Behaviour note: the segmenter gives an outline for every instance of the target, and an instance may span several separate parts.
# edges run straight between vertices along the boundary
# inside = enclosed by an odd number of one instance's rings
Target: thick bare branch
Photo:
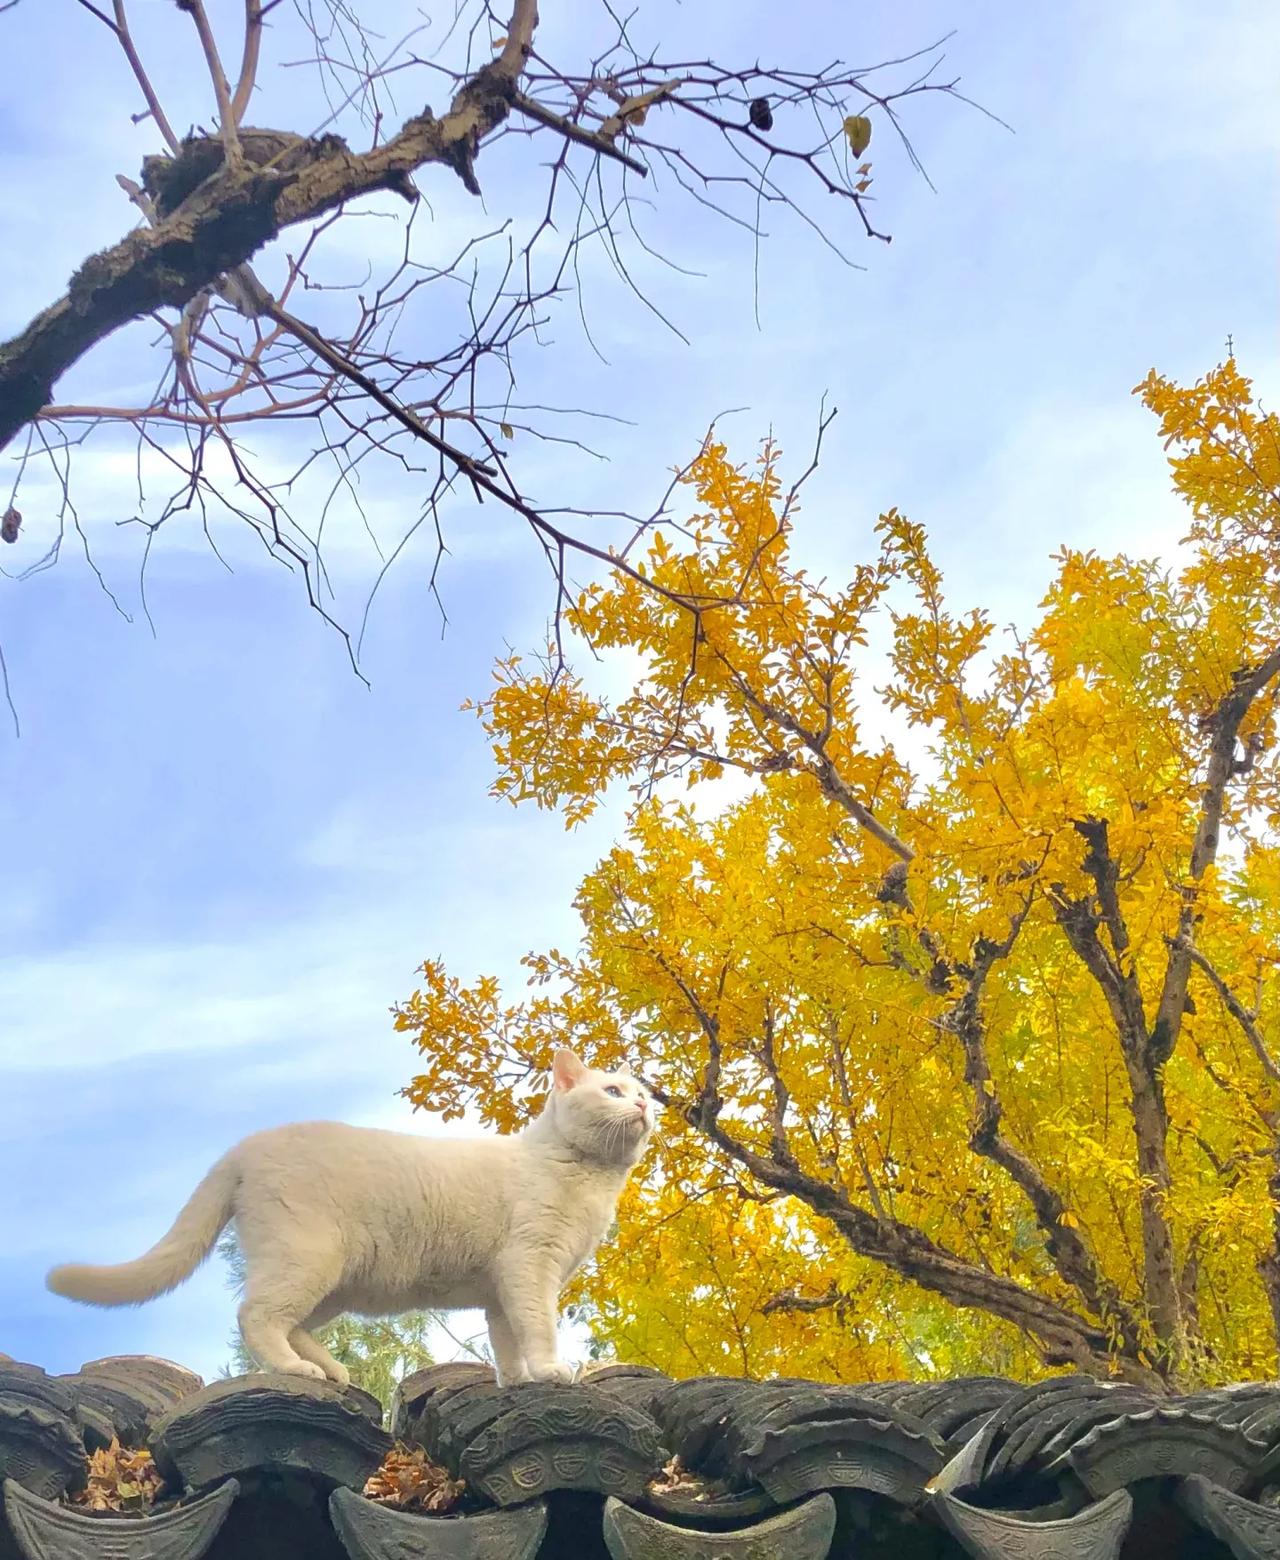
[[[531,44],[536,15],[533,0],[516,0],[508,40],[497,60],[474,74],[454,97],[449,113],[437,121],[427,109],[383,145],[356,156],[336,136],[298,142],[287,166],[221,168],[155,227],[140,229],[85,263],[72,279],[68,293],[0,349],[0,449],[52,399],[54,384],[84,353],[122,325],[166,306],[182,309],[197,293],[246,261],[284,228],[320,217],[358,196],[382,189],[404,191],[412,172],[430,162],[451,166],[469,189],[478,193],[473,167],[478,144],[507,117],[515,83]]]
[[[1167,1149],[1169,1124],[1162,1078],[1155,1062],[1133,971],[1123,973],[1099,937],[1101,921],[1088,900],[1070,899],[1059,884],[1049,890],[1056,918],[1069,943],[1103,992],[1113,1019],[1130,1086],[1130,1106],[1139,1179],[1139,1196],[1144,1266],[1143,1285],[1154,1334],[1168,1369],[1177,1372],[1187,1344],[1173,1240],[1166,1205],[1173,1184]]]
[[[255,87],[260,52],[263,27],[263,0],[245,0],[245,26],[242,59],[236,87],[231,102],[231,110],[234,121],[238,126],[243,117]]]
[[[796,1197],[818,1215],[832,1223],[852,1249],[963,1308],[976,1307],[1011,1323],[1035,1339],[1047,1363],[1070,1364],[1085,1372],[1105,1376],[1117,1368],[1106,1331],[1076,1313],[1006,1277],[963,1259],[914,1227],[895,1219],[880,1220],[851,1202],[841,1190],[794,1167],[780,1164],[736,1139],[715,1116],[710,1119],[701,1102],[681,1103],[650,1083],[658,1102],[675,1110],[763,1184]],[[1120,1371],[1142,1380],[1155,1379],[1139,1362],[1120,1359]]]
[[[1280,646],[1258,665],[1235,672],[1231,691],[1222,698],[1208,726],[1212,733],[1205,788],[1202,794],[1200,817],[1191,852],[1177,931],[1170,948],[1150,1043],[1156,1066],[1168,1060],[1177,1044],[1184,1015],[1196,912],[1197,886],[1217,856],[1227,786],[1236,770],[1236,748],[1242,724],[1255,700],[1280,671]]]
[[[615,160],[642,177],[648,177],[648,169],[644,163],[619,148],[609,139],[598,132],[589,131],[570,119],[551,110],[524,93],[516,92],[512,98],[512,107],[527,117],[544,126],[555,130],[568,140]]]
[[[1046,1250],[1060,1276],[1078,1292],[1091,1313],[1115,1325],[1131,1358],[1142,1357],[1139,1322],[1116,1288],[1104,1275],[1079,1229],[1071,1221],[1069,1206],[1030,1156],[1003,1132],[1004,1107],[989,1061],[982,998],[986,982],[994,966],[1010,954],[1034,901],[1030,893],[1012,920],[1007,936],[998,943],[983,939],[978,942],[964,992],[943,1021],[961,1042],[965,1060],[965,1080],[973,1096],[970,1144],[974,1151],[1001,1167],[1029,1201],[1046,1240]]]
[[[961,1307],[975,1306],[1013,1323],[1037,1340],[1047,1362],[1072,1364],[1089,1373],[1106,1374],[1115,1369],[1116,1359],[1107,1331],[1074,1312],[952,1252],[920,1230],[879,1209],[873,1214],[854,1203],[842,1187],[806,1172],[787,1147],[782,1127],[787,1097],[775,1091],[770,1153],[762,1153],[738,1138],[722,1120],[724,1101],[717,1088],[722,1051],[718,1021],[682,977],[676,984],[709,1045],[711,1059],[695,1100],[680,1102],[650,1080],[645,1080],[659,1102],[676,1110],[692,1126],[767,1187],[796,1197],[820,1216],[832,1222],[851,1247]],[[1136,1342],[1120,1356],[1122,1368],[1145,1380],[1153,1374],[1137,1355]],[[770,1036],[766,1057],[777,1077]],[[662,968],[671,974],[670,965],[655,955]]]

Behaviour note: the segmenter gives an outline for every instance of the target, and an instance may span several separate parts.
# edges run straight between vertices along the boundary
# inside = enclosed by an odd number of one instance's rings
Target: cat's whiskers
[[[610,1117],[601,1123],[597,1130],[597,1140],[600,1146],[601,1157],[607,1161],[613,1158],[615,1144],[614,1136],[621,1123],[619,1118]]]
[[[622,1156],[627,1144],[628,1127],[633,1117],[627,1115],[612,1115],[593,1127],[593,1146],[597,1148],[601,1158],[610,1162]]]

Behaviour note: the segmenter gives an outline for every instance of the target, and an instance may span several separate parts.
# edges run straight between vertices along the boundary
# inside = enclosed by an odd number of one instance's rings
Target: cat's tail
[[[150,1250],[134,1261],[105,1266],[70,1264],[53,1267],[46,1277],[47,1287],[55,1293],[84,1302],[104,1306],[138,1304],[169,1291],[186,1279],[209,1254],[222,1230],[231,1218],[240,1170],[230,1154],[215,1164],[198,1186],[167,1233]]]

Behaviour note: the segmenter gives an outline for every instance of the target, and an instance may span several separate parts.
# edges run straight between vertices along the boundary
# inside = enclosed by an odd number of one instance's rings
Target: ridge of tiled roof
[[[1076,1376],[1025,1386],[995,1377],[840,1386],[803,1381],[705,1377],[676,1381],[648,1368],[611,1364],[570,1385],[498,1386],[487,1366],[463,1363],[435,1366],[405,1378],[385,1412],[369,1394],[292,1376],[257,1374],[207,1384],[182,1367],[146,1356],[95,1360],[68,1377],[0,1358],[0,1560],[506,1560],[1032,1560],[1280,1560],[1280,1386],[1249,1384],[1174,1398]],[[86,1482],[86,1457],[112,1444],[150,1451],[165,1486],[148,1516],[93,1513],[67,1499]],[[361,1493],[396,1441],[417,1446],[464,1491],[448,1515],[423,1515],[378,1504]]]

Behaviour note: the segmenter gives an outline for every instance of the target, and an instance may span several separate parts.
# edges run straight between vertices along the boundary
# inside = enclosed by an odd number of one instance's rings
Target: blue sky
[[[105,451],[82,462],[77,498],[96,559],[133,622],[113,610],[75,549],[34,579],[0,578],[0,637],[22,723],[21,740],[0,726],[0,829],[6,869],[0,906],[1,1350],[60,1371],[107,1352],[156,1352],[212,1374],[225,1359],[234,1306],[215,1263],[175,1294],[137,1311],[91,1312],[46,1294],[42,1274],[54,1260],[128,1258],[157,1238],[208,1163],[245,1132],[281,1121],[323,1117],[424,1129],[397,1096],[415,1057],[387,1017],[424,957],[442,955],[459,974],[511,973],[527,946],[572,939],[571,890],[617,827],[616,813],[568,836],[556,820],[491,802],[483,734],[459,703],[485,689],[493,656],[539,640],[552,597],[529,537],[502,515],[457,504],[448,515],[447,633],[426,591],[430,547],[411,545],[378,597],[365,647],[366,689],[291,577],[222,527],[230,575],[193,528],[162,532],[147,575],[155,637],[137,612],[137,533],[113,522],[132,512],[127,463]],[[716,413],[743,459],[770,427],[801,462],[824,394],[842,409],[807,497],[801,544],[814,569],[844,572],[868,551],[876,514],[894,503],[928,526],[957,601],[1028,621],[1059,545],[1170,552],[1181,528],[1154,428],[1128,392],[1150,367],[1191,379],[1218,361],[1227,335],[1264,390],[1280,394],[1276,234],[1280,12],[1266,2],[997,3],[643,3],[637,20],[644,37],[730,60],[876,60],[955,31],[946,67],[1014,133],[957,103],[925,102],[907,120],[936,194],[881,134],[871,149],[889,248],[851,241],[861,272],[842,267],[796,223],[774,218],[761,265],[761,329],[753,323],[751,245],[660,189],[648,236],[698,276],[645,274],[693,345],[660,331],[597,262],[583,271],[596,354],[567,306],[519,370],[526,397],[599,408],[628,421],[596,429],[603,463],[554,447],[520,451],[528,484],[541,500],[648,507]],[[102,29],[68,0],[28,0],[0,20],[0,50],[21,62],[0,105],[6,243],[0,247],[0,338],[50,300],[80,257],[124,232],[131,215],[113,180],[156,147]],[[211,117],[176,8],[143,0],[138,23],[180,125]],[[313,87],[268,51],[253,122],[306,126]],[[358,604],[377,564],[352,515],[337,516],[330,559],[342,605]],[[75,371],[77,393],[116,394],[139,370],[124,336]],[[13,572],[40,554],[53,530],[47,486],[24,500],[24,539],[0,561]],[[441,246],[476,214],[446,174],[424,175]],[[524,164],[503,154],[484,180],[491,216],[530,200]],[[554,47],[575,61],[598,28],[598,6],[564,6]],[[413,496],[385,474],[366,493],[392,539]],[[372,218],[347,229],[353,266],[389,240]],[[385,3],[389,31],[412,8]]]

